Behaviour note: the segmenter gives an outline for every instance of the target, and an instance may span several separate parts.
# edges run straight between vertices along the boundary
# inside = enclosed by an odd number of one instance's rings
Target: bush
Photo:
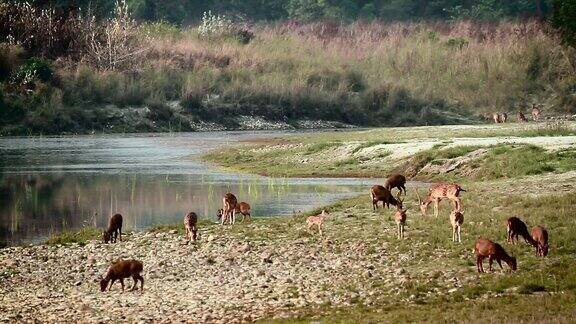
[[[254,38],[254,34],[246,28],[234,24],[231,19],[224,15],[213,14],[211,10],[203,13],[202,21],[198,29],[198,34],[201,38],[213,40],[231,38],[235,39],[243,44],[247,44]]]
[[[24,51],[21,46],[5,43],[0,43],[0,82],[5,80],[18,66],[21,62],[21,57]]]
[[[32,83],[35,80],[39,80],[43,82],[47,82],[51,80],[54,74],[53,70],[48,62],[42,59],[34,57],[25,61],[13,75],[13,82],[24,85]]]

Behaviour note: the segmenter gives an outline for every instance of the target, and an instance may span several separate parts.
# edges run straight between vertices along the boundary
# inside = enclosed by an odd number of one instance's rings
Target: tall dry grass
[[[527,111],[531,103],[544,103],[545,114],[576,113],[576,51],[562,46],[556,34],[540,23],[526,22],[478,23],[462,21],[451,23],[369,23],[359,22],[347,25],[332,23],[314,23],[304,24],[293,22],[252,26],[250,32],[256,36],[246,44],[233,37],[202,37],[196,28],[181,29],[161,23],[134,26],[136,35],[129,35],[129,51],[137,51],[137,58],[121,62],[120,66],[102,64],[86,55],[80,58],[64,55],[54,62],[59,81],[58,88],[63,106],[85,107],[111,103],[121,106],[142,105],[149,101],[180,101],[187,112],[204,119],[218,119],[225,115],[242,114],[257,115],[276,120],[287,120],[301,118],[319,118],[365,125],[402,125],[452,123],[473,120],[468,117],[494,111]]]

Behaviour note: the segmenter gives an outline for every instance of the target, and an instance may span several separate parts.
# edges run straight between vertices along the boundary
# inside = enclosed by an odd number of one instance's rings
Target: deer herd
[[[422,199],[416,188],[420,211],[423,216],[427,216],[427,207],[434,202],[434,216],[438,218],[440,201],[447,199],[453,203],[453,208],[449,216],[452,232],[452,241],[461,243],[461,229],[464,222],[460,194],[466,191],[460,185],[453,183],[435,183],[429,187],[427,195]],[[400,198],[403,193],[406,197],[406,177],[399,174],[393,174],[387,178],[383,186],[375,185],[370,188],[370,196],[374,212],[378,209],[378,203],[382,202],[382,208],[386,207],[395,206],[394,220],[397,226],[397,239],[404,239],[408,208],[403,208],[403,199]],[[529,234],[527,225],[519,217],[509,217],[506,224],[507,241],[510,245],[517,243],[520,235],[525,242],[535,247],[537,257],[545,257],[548,253],[548,231],[540,225],[534,227]],[[480,238],[475,242],[474,251],[478,272],[484,272],[483,260],[487,258],[489,262],[489,270],[492,271],[492,265],[494,260],[501,266],[503,260],[514,272],[517,268],[517,261],[515,257],[509,255],[501,245],[485,238]],[[114,263],[100,282],[102,292],[111,288],[113,283],[118,279],[124,291],[124,283],[123,279],[132,277],[135,282],[131,290],[137,289],[136,284],[140,281],[142,290],[144,280],[140,274],[143,268],[142,262],[134,260],[122,260]],[[223,208],[217,211],[217,219],[221,225],[234,225],[236,214],[240,213],[243,217],[241,222],[251,220],[250,205],[245,202],[239,202],[235,195],[231,193],[226,193],[223,198]],[[115,214],[110,217],[108,227],[102,234],[104,243],[116,243],[118,239],[122,242],[122,214]],[[190,212],[184,216],[185,233],[188,242],[198,240],[198,217],[196,213]],[[320,214],[310,216],[306,219],[307,231],[313,231],[315,227],[318,233],[322,236],[324,223],[329,214],[324,208]],[[398,189],[396,197],[392,193],[392,189]]]
[[[505,112],[495,112],[490,116],[486,116],[487,119],[492,119],[496,123],[506,123],[508,119],[508,114]],[[542,112],[543,106],[542,104],[536,105],[537,104],[532,104],[531,114],[534,121],[539,121]],[[518,123],[528,122],[528,120],[523,112],[519,111],[516,114],[516,118]]]

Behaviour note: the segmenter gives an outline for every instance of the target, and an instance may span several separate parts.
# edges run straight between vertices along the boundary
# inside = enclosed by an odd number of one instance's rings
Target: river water
[[[253,216],[270,216],[289,215],[299,211],[307,211],[343,198],[365,192],[367,196],[369,186],[382,181],[374,179],[326,178],[274,178],[223,171],[212,165],[200,161],[199,157],[207,151],[237,142],[290,135],[285,131],[258,131],[254,132],[223,132],[43,137],[0,138],[0,241],[13,244],[43,241],[52,234],[67,229],[76,229],[86,226],[104,227],[110,214],[118,212],[124,216],[124,230],[144,229],[157,224],[180,223],[185,212],[194,211],[204,218],[215,220],[216,209],[221,208],[221,197],[228,191],[235,193],[240,201],[251,203]]]

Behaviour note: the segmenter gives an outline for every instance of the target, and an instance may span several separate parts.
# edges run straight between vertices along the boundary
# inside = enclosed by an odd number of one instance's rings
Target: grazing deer
[[[106,276],[101,279],[100,284],[101,291],[104,292],[110,281],[110,285],[107,290],[110,290],[115,281],[118,280],[120,281],[122,287],[122,291],[124,291],[124,278],[132,277],[134,281],[134,284],[131,290],[135,290],[139,279],[141,283],[141,290],[143,290],[144,280],[140,274],[143,270],[143,266],[142,262],[135,260],[122,260],[112,264],[108,270]]]
[[[111,243],[116,243],[118,238],[122,241],[121,234],[122,225],[123,221],[122,215],[117,213],[110,217],[108,226],[107,230],[103,232],[103,241],[106,243],[113,242]]]
[[[504,112],[499,114],[499,118],[501,123],[506,123],[508,117],[507,113]]]
[[[313,216],[309,216],[306,221],[307,223],[308,231],[311,231],[314,226],[316,226],[320,235],[322,235],[322,230],[323,224],[327,215],[326,211],[322,209],[322,213],[319,215]]]
[[[393,205],[397,207],[402,208],[402,200],[397,199],[393,197],[390,191],[382,186],[378,185],[371,186],[370,195],[373,206],[373,210],[376,210],[378,206],[378,202],[383,202],[382,206],[386,205],[387,208],[389,208],[389,205]]]
[[[238,202],[236,196],[231,193],[226,193],[223,199],[223,214],[221,218],[221,224],[223,225],[225,224],[227,220],[232,226],[235,222],[235,220],[236,206]]]
[[[532,230],[531,235],[533,240],[537,243],[536,248],[536,255],[542,257],[543,257],[547,256],[549,247],[548,242],[548,233],[546,229],[544,227],[540,226],[535,226]]]
[[[438,183],[432,185],[429,189],[428,196],[422,201],[417,190],[417,193],[421,211],[422,215],[426,216],[426,210],[430,203],[434,202],[435,217],[438,217],[438,204],[442,199],[446,198],[454,202],[454,210],[462,210],[461,201],[459,197],[460,193],[466,191],[458,185],[454,183]]]
[[[198,231],[197,222],[198,218],[196,213],[192,212],[190,212],[185,215],[184,219],[184,223],[186,234],[187,239],[188,237],[188,241],[192,241],[190,240],[196,241],[197,239],[197,229]]]
[[[241,222],[245,222],[244,221],[246,217],[251,221],[251,215],[250,213],[251,207],[248,203],[244,202],[240,202],[240,203],[236,205],[236,212],[242,214],[242,218]]]
[[[450,221],[452,226],[453,232],[453,242],[454,242],[458,241],[460,244],[461,240],[461,227],[463,223],[464,219],[464,215],[462,214],[460,210],[453,210],[450,215]]]
[[[483,273],[484,271],[482,262],[487,257],[489,261],[489,271],[493,271],[492,266],[493,260],[496,260],[502,269],[501,261],[505,261],[512,270],[515,271],[517,270],[517,261],[515,257],[508,255],[501,245],[487,239],[481,238],[477,240],[475,246],[474,251],[476,258],[477,269],[479,273]]]
[[[399,198],[402,192],[403,191],[404,191],[404,195],[406,195],[406,190],[405,185],[406,181],[406,177],[400,174],[391,174],[386,180],[384,184],[384,188],[385,188],[391,192],[392,188],[395,188],[399,190],[398,193],[397,197]]]
[[[533,240],[528,231],[526,224],[522,220],[517,217],[511,217],[507,219],[507,242],[514,244],[514,240],[518,243],[518,236],[522,236],[526,243],[528,243],[536,247],[537,243]]]
[[[520,122],[527,122],[527,119],[523,113],[519,111],[518,113],[517,111],[517,121]]]
[[[541,109],[542,105],[537,106],[536,104],[532,104],[532,116],[534,121],[538,121],[540,117],[541,113]]]
[[[406,222],[407,217],[406,213],[407,209],[402,210],[402,209],[397,207],[397,209],[394,216],[395,221],[397,225],[397,229],[398,239],[404,239],[404,229]]]

